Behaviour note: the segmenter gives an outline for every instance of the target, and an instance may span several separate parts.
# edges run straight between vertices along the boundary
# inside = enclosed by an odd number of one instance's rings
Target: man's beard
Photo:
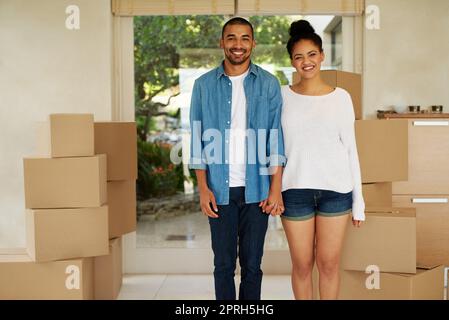
[[[237,61],[232,58],[231,54],[225,54],[227,59],[228,59],[229,62],[233,65],[240,65],[246,62],[250,57],[250,55],[247,56],[241,60]]]

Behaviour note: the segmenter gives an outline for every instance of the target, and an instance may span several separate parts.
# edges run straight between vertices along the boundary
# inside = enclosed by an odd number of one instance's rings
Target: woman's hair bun
[[[287,50],[291,59],[292,59],[293,50],[295,43],[296,43],[302,40],[310,40],[319,48],[320,52],[323,52],[322,41],[321,37],[315,32],[315,30],[309,22],[305,20],[298,20],[291,23],[289,31],[290,37],[287,43]]]
[[[297,20],[299,21],[294,21],[291,25],[289,31],[290,36],[293,37],[298,35],[307,34],[311,34],[315,33],[315,31],[311,24],[308,21],[304,20]]]

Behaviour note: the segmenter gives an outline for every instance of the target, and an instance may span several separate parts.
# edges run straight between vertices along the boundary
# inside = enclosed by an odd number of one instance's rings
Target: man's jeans
[[[241,269],[241,281],[239,291],[239,300],[260,300],[261,286],[263,272],[260,267],[263,253],[264,242],[267,229],[269,215],[262,212],[258,203],[245,204],[245,187],[230,187],[230,200],[228,205],[218,206],[218,218],[209,218],[212,240],[212,247],[214,254],[214,266],[215,292],[217,300],[235,300],[236,294],[234,279],[237,255],[238,253]]]

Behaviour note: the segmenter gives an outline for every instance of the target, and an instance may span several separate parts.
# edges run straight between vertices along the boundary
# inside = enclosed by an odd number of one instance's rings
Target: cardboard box
[[[412,207],[416,209],[417,223],[417,263],[420,265],[449,265],[449,207],[448,196],[436,195],[396,195],[392,197],[394,206],[408,207]]]
[[[94,294],[96,300],[114,300],[118,297],[122,283],[122,238],[116,238],[109,241],[109,255],[94,258],[94,268],[95,274],[94,278],[95,283],[94,287],[95,295]]]
[[[135,122],[94,122],[95,138],[95,154],[107,154],[108,159],[107,178],[108,181],[126,180],[137,180],[137,135]]]
[[[21,253],[11,254],[4,254],[0,250],[0,299],[6,299],[46,300],[86,299],[93,299],[94,289],[94,281],[93,258],[84,258],[44,263],[38,263],[32,262],[30,257],[26,253],[25,249],[21,249]]]
[[[91,207],[98,207],[104,204],[107,199],[106,170],[106,155],[98,155],[91,157],[51,158],[24,158],[24,168],[25,206],[32,209],[43,208],[68,208]]]
[[[319,292],[319,272],[316,264],[315,262],[312,272],[312,300],[318,300],[320,299]]]
[[[393,193],[396,195],[449,195],[449,167],[448,163],[449,155],[449,126],[447,125],[449,118],[410,119],[408,121],[409,129],[408,133],[409,137],[408,155],[409,159],[409,173],[407,181],[397,182],[393,183]],[[396,120],[383,120],[386,121],[398,121]]]
[[[344,270],[348,270],[365,271],[368,266],[374,265],[379,267],[381,272],[391,272],[416,273],[416,211],[412,208],[366,208],[366,220],[361,228],[354,228],[351,221],[349,221],[345,238],[341,260],[341,265]]]
[[[386,182],[384,183],[368,183],[362,184],[362,191],[365,204],[366,207],[378,206],[391,207],[392,205],[392,182]]]
[[[362,83],[360,74],[353,73],[334,70],[322,70],[321,73],[321,77],[324,81],[330,85],[335,87],[339,87],[345,89],[351,96],[353,103],[354,111],[355,115],[355,119],[363,119],[362,100]]]
[[[41,262],[86,257],[105,255],[109,254],[108,233],[108,209],[106,205],[97,208],[61,209],[49,209],[27,210],[26,214],[27,252],[34,261]]]
[[[109,223],[109,239],[115,238],[136,230],[136,180],[127,180],[123,181],[107,181],[108,195]]]
[[[94,156],[94,118],[93,114],[50,114],[49,121],[36,124],[37,128],[37,155],[44,157],[69,157]]]
[[[331,86],[335,87],[339,87],[345,89],[350,95],[352,99],[355,117],[358,120],[363,118],[362,103],[362,88],[361,75],[354,73],[335,70],[321,70],[321,77],[325,82]],[[293,76],[293,83],[299,82],[300,78],[298,73],[294,71]]]
[[[444,296],[444,266],[429,268],[417,268],[414,274],[390,273],[368,273],[357,271],[342,271],[341,275],[339,299],[344,300],[442,300]]]
[[[355,129],[358,153],[361,170],[362,180],[363,183],[402,181],[408,180],[408,120],[402,120],[388,121],[384,120],[359,120],[355,122]]]

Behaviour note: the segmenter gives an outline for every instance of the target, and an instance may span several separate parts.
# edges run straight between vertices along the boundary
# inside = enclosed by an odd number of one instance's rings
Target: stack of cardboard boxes
[[[117,212],[125,208],[121,203],[119,207],[108,193],[108,170],[136,170],[137,164],[114,162],[109,163],[109,157],[118,150],[129,151],[136,143],[134,129],[134,141],[127,141],[128,145],[123,145],[124,141],[120,140],[111,143],[105,141],[124,134],[115,123],[99,124],[114,132],[112,136],[104,135],[95,136],[96,124],[91,114],[51,114],[49,121],[40,126],[38,152],[41,157],[24,159],[24,173],[26,220],[26,249],[3,251],[0,255],[0,299],[113,299],[117,297],[121,284],[122,275],[121,266],[121,234],[135,230],[135,195],[128,196],[135,188],[128,186],[112,192],[112,196],[130,202],[125,211]],[[134,230],[130,222],[123,228],[122,221],[129,221],[134,218]],[[126,156],[135,157],[134,149],[132,154]],[[97,144],[101,147],[99,152],[96,148]],[[133,125],[126,123],[128,127]]]
[[[136,190],[137,168],[137,144],[136,127],[135,122],[94,122],[95,150],[96,154],[106,154],[108,159],[107,174],[107,186],[109,217],[109,234],[111,255],[104,257],[96,258],[95,263],[95,299],[115,299],[119,293],[122,281],[122,259],[121,236],[125,234],[136,230]]]
[[[416,257],[416,210],[412,208],[393,208],[389,207],[379,208],[373,208],[366,209],[366,220],[362,228],[358,229],[349,226],[344,245],[342,260],[340,299],[424,299],[441,300],[444,296],[444,265],[418,265]]]
[[[413,194],[406,188],[410,186],[409,177],[409,163],[413,165],[416,161],[410,161],[409,154],[420,160],[424,154],[416,155],[409,151],[409,146],[416,149],[415,144],[409,142],[410,125],[408,120],[385,121],[381,120],[362,120],[361,95],[361,75],[338,71],[322,71],[322,78],[331,85],[344,88],[351,94],[356,118],[355,131],[361,169],[363,194],[366,206],[366,220],[361,228],[354,228],[349,221],[342,255],[341,268],[340,299],[444,299],[444,264],[449,262],[445,258],[449,255],[447,243],[441,243],[431,234],[423,235],[424,226],[428,226],[424,217],[417,219],[417,210],[413,204],[402,201],[397,196],[393,203],[393,192]],[[319,276],[315,269],[314,274],[314,287],[317,288]],[[422,169],[420,176],[425,176],[424,172],[431,170],[428,165],[426,169]],[[440,230],[440,238],[445,238],[449,233],[448,228],[445,236]],[[444,249],[448,255],[435,255]],[[320,297],[315,288],[314,297]],[[423,242],[423,238],[435,240]],[[418,179],[411,180],[416,184]],[[444,227],[449,224],[443,222]],[[432,194],[438,193],[435,189]],[[412,176],[418,175],[412,172]],[[423,248],[427,249],[427,255]],[[423,140],[422,146],[426,145]]]
[[[393,205],[416,208],[417,216],[417,259],[419,263],[427,265],[442,264],[449,266],[449,119],[445,118],[433,119],[408,119],[408,144],[409,176],[407,180],[393,183]],[[398,120],[388,120],[394,123]]]
[[[137,155],[137,147],[136,126],[134,122],[95,122],[94,127],[95,135],[95,152],[98,154],[106,154],[108,159],[107,174],[107,187],[109,211],[109,238],[111,239],[136,230],[136,220],[135,216],[123,214],[125,212],[135,212],[136,204]]]

